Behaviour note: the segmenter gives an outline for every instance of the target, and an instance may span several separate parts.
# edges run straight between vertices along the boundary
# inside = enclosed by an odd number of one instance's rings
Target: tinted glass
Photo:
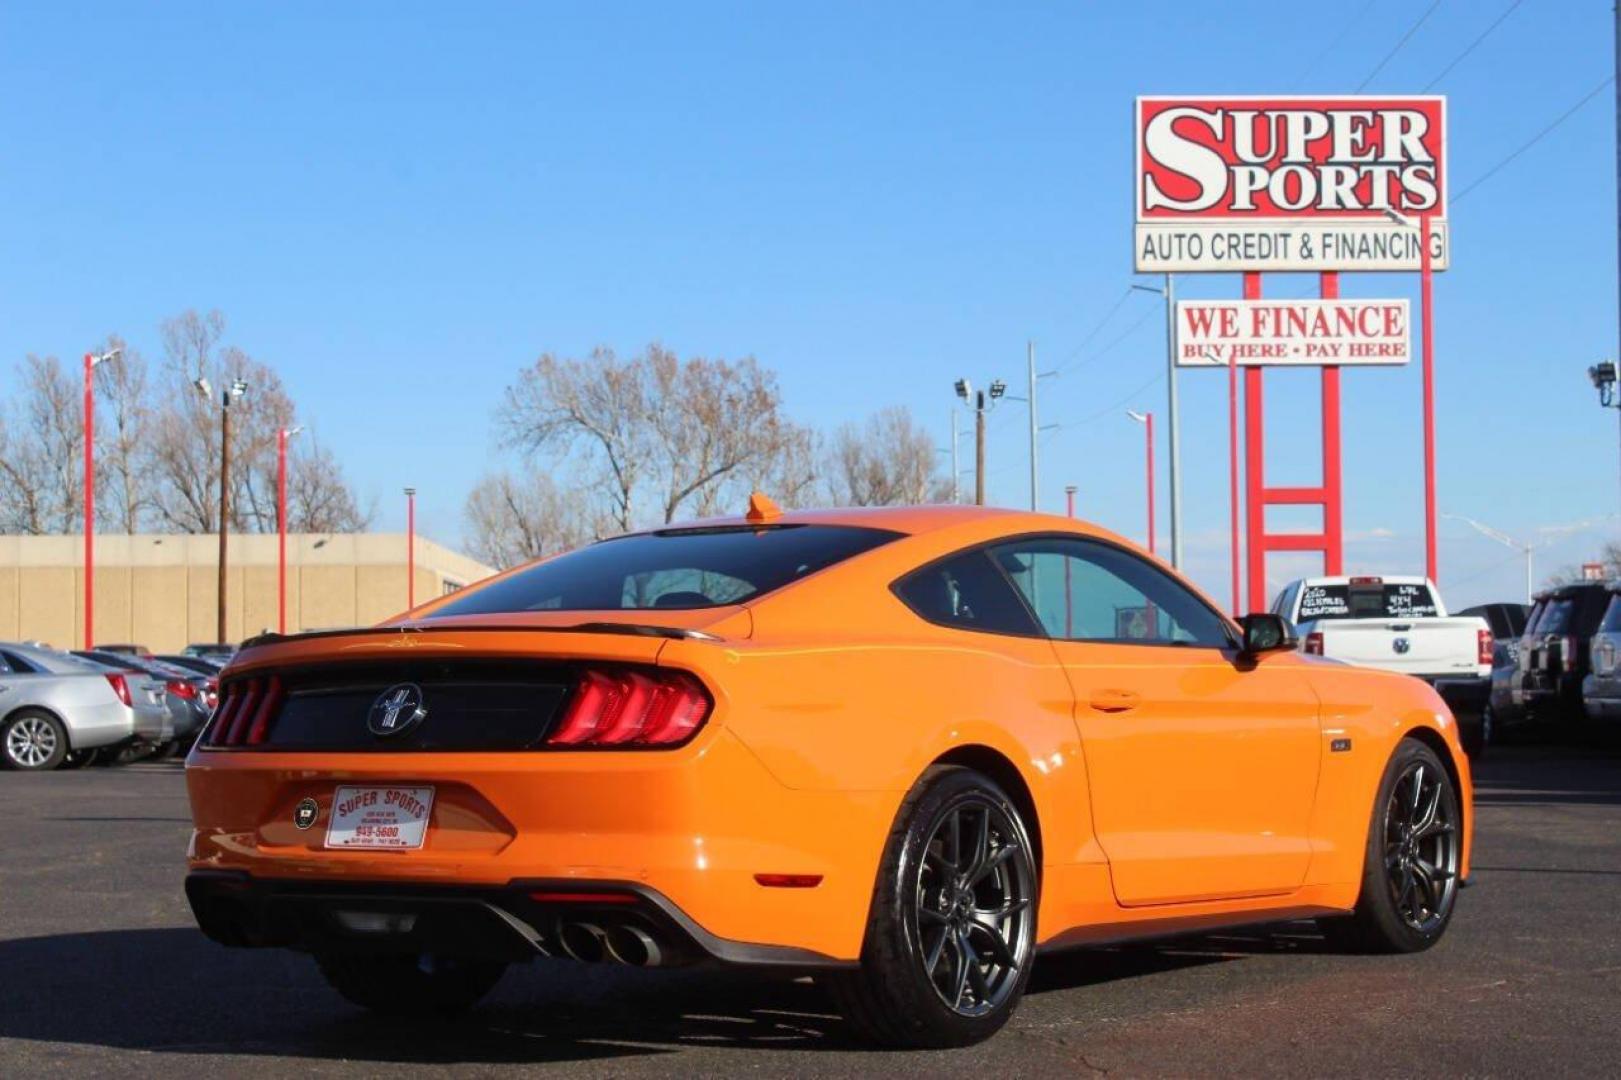
[[[520,612],[703,608],[745,602],[897,538],[900,534],[885,530],[843,526],[795,525],[761,528],[677,529],[607,540],[549,560],[484,587],[473,589],[434,612],[435,617]]]
[[[1612,595],[1610,599],[1600,626],[1601,632],[1613,633],[1621,630],[1621,595]]]
[[[1527,618],[1524,634],[1528,634],[1539,631],[1541,620],[1546,611],[1547,605],[1547,600],[1536,600]]]
[[[933,623],[970,630],[1028,636],[1041,633],[1019,596],[983,549],[965,553],[919,570],[895,585],[896,594],[921,618]]]
[[[1549,600],[1537,624],[1537,633],[1552,634],[1564,633],[1571,629],[1577,605],[1573,597],[1562,597]]]
[[[1527,610],[1524,605],[1514,604],[1504,605],[1505,619],[1509,636],[1518,637],[1525,631],[1526,625]]]
[[[1374,618],[1405,618],[1435,616],[1438,609],[1430,588],[1424,584],[1401,584],[1377,582],[1353,582],[1348,584],[1311,584],[1304,587],[1299,606],[1299,621]]]
[[[992,549],[993,556],[1036,613],[1044,629],[1053,637],[1070,640],[1196,645],[1220,648],[1233,644],[1226,621],[1187,588],[1145,560],[1111,545],[1086,541],[1044,538],[1015,542]]]

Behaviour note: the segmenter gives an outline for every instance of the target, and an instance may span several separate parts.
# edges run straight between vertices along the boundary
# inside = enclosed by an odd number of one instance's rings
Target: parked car
[[[1559,586],[1537,596],[1519,644],[1519,655],[1512,671],[1493,676],[1488,707],[1488,725],[1495,738],[1510,729],[1532,725],[1569,725],[1584,718],[1583,682],[1591,671],[1591,638],[1599,631],[1612,596],[1611,585],[1604,582],[1586,581]]]
[[[161,661],[205,676],[216,676],[226,665],[226,658],[215,656],[196,656],[184,654],[161,654],[155,657]]]
[[[224,643],[195,643],[185,646],[184,653],[191,656],[220,658],[228,661],[237,650],[237,646]]]
[[[1494,739],[1494,717],[1489,705],[1493,684],[1512,678],[1518,662],[1520,639],[1524,632],[1530,605],[1507,602],[1499,602],[1473,606],[1456,613],[1461,616],[1478,616],[1486,621],[1493,634],[1492,671],[1486,678],[1437,679],[1434,685],[1458,720],[1461,740],[1470,758],[1479,758]]]
[[[153,757],[167,757],[189,746],[206,721],[213,707],[211,684],[217,688],[217,679],[163,662],[153,657],[113,653],[97,649],[72,651],[74,655],[115,668],[141,674],[159,683],[164,688],[164,700],[172,718],[172,738],[151,748]]]
[[[1583,679],[1581,694],[1584,713],[1588,720],[1601,724],[1608,728],[1621,718],[1621,583],[1612,583],[1608,588],[1609,598],[1597,631],[1591,638],[1589,648],[1590,671]]]
[[[1443,678],[1490,678],[1494,640],[1485,619],[1474,615],[1449,617],[1434,584],[1421,576],[1336,576],[1300,579],[1281,590],[1271,609],[1297,626],[1304,652],[1354,664],[1414,675],[1431,682]]]
[[[988,1038],[1009,1019],[1026,987],[1038,950],[1309,916],[1346,950],[1418,953],[1443,936],[1469,872],[1471,778],[1454,725],[1433,689],[1421,682],[1299,654],[1290,624],[1269,612],[1234,620],[1174,571],[1112,535],[1067,518],[960,505],[783,513],[756,495],[749,516],[615,537],[436,599],[384,627],[253,639],[226,669],[220,708],[186,764],[193,819],[185,893],[202,930],[221,944],[307,950],[338,994],[377,1012],[419,1016],[468,1009],[494,985],[507,963],[544,956],[649,967],[699,962],[818,977],[859,1034],[890,1046],[959,1046]]]
[[[150,649],[144,645],[132,644],[98,644],[93,647],[96,651],[141,657],[152,655]]]
[[[83,762],[89,754],[137,743],[156,745],[172,737],[172,721],[164,702],[161,684],[58,651],[14,644],[0,644],[0,758],[8,768],[37,771]]]
[[[1493,635],[1494,649],[1505,651],[1511,661],[1517,661],[1519,641],[1525,631],[1530,605],[1516,602],[1495,602],[1469,607],[1457,612],[1457,616],[1476,616],[1485,620]]]

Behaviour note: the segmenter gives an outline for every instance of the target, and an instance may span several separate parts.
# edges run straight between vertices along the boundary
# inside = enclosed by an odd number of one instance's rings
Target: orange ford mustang
[[[1333,940],[1371,951],[1420,951],[1443,934],[1468,871],[1472,787],[1452,716],[1424,682],[1300,655],[1289,626],[1273,614],[1232,621],[1167,567],[1106,531],[1060,517],[965,507],[786,513],[756,497],[748,517],[622,536],[509,572],[374,628],[249,641],[224,675],[221,705],[186,765],[195,822],[186,891],[201,927],[218,942],[309,950],[337,991],[361,1005],[394,1013],[456,1010],[477,1001],[510,962],[541,955],[647,966],[705,962],[816,972],[859,1031],[890,1045],[952,1045],[987,1037],[1009,1018],[1041,950],[1248,923],[1315,917]]]

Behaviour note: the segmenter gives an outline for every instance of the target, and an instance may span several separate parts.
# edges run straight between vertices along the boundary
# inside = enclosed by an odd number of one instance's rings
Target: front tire
[[[316,964],[331,987],[351,1003],[381,1014],[400,1017],[448,1016],[464,1012],[484,997],[500,978],[506,967],[505,963],[450,957],[403,955],[318,954]]]
[[[1457,792],[1450,775],[1432,748],[1411,737],[1400,742],[1391,757],[1378,790],[1368,836],[1360,897],[1352,916],[1320,920],[1321,927],[1330,940],[1353,952],[1408,953],[1428,949],[1442,936],[1451,920],[1457,896],[1462,847],[1462,820]]]
[[[41,710],[25,709],[14,713],[0,728],[0,756],[8,768],[21,771],[50,771],[61,765],[71,749],[66,729],[57,718]]]
[[[834,1000],[850,1024],[870,1041],[893,1047],[944,1047],[968,1045],[990,1037],[1009,1020],[1027,984],[1033,962],[1039,879],[1032,846],[1018,808],[994,782],[978,772],[953,765],[928,769],[902,805],[881,861],[859,970],[834,974],[827,982]]]

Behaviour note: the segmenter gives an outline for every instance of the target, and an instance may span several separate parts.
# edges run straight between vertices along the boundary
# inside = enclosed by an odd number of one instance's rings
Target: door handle
[[[1092,708],[1100,712],[1112,713],[1129,711],[1137,707],[1141,702],[1141,697],[1137,693],[1123,690],[1100,690],[1092,696],[1089,703]]]

